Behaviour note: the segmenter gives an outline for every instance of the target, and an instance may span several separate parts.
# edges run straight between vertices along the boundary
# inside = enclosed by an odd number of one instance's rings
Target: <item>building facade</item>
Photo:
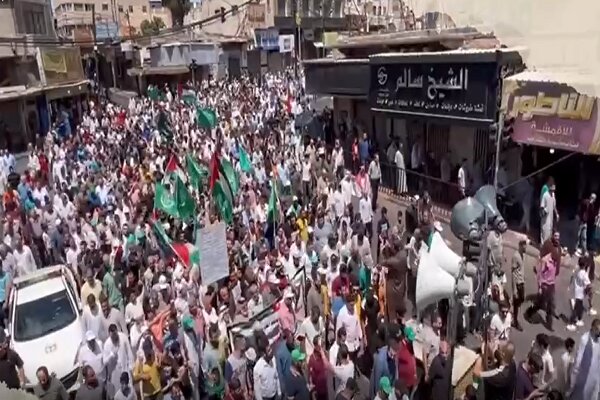
[[[16,0],[12,2],[1,2],[0,13],[2,20],[0,27],[0,36],[14,38],[0,47],[0,148],[6,148],[15,153],[24,152],[28,143],[35,142],[41,133],[46,133],[50,128],[52,120],[63,113],[71,118],[81,114],[82,102],[88,91],[88,82],[85,78],[79,48],[75,46],[58,47],[52,16],[50,0]]]
[[[155,17],[161,18],[164,22],[166,27],[170,27],[172,22],[170,11],[159,2],[146,0],[87,0],[83,3],[76,0],[55,0],[54,5],[57,31],[60,36],[77,40],[86,40],[93,37],[93,29],[96,28],[96,36],[98,40],[110,37],[128,36],[141,33],[141,25],[144,20],[151,20]]]

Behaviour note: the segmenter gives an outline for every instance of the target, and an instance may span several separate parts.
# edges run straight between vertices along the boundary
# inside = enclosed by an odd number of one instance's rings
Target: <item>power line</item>
[[[188,29],[212,23],[221,19],[238,13],[240,9],[251,4],[260,4],[260,0],[248,0],[236,7],[232,7],[222,13],[218,13],[201,20],[177,27],[168,28],[161,32],[157,33],[144,34],[133,36],[118,36],[114,38],[107,38],[107,40],[115,42],[121,41],[147,39],[167,37],[181,33]],[[107,43],[102,40],[84,40],[52,39],[46,40],[38,38],[31,40],[24,38],[20,38],[0,37],[0,46],[9,46],[21,44],[28,45],[59,45],[63,46],[68,45],[101,45]]]

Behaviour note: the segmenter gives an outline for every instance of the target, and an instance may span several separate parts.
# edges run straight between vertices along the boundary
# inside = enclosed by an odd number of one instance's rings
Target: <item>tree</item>
[[[140,27],[141,31],[143,35],[147,35],[158,34],[160,30],[166,28],[166,23],[159,17],[155,16],[150,20],[146,19],[141,22]]]
[[[191,0],[162,0],[162,5],[170,10],[172,15],[173,27],[182,27],[183,25],[185,15],[191,10]]]

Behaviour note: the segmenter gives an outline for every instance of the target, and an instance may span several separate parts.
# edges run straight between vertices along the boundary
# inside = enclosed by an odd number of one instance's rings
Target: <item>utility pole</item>
[[[96,18],[95,5],[96,4],[92,3],[92,33],[94,44],[93,50],[94,58],[94,80],[96,88],[98,90],[99,82],[98,59],[98,49],[97,45],[96,26]]]
[[[296,78],[298,78],[298,65],[300,61],[301,57],[301,48],[300,33],[301,17],[299,11],[299,0],[291,0],[292,6],[292,12],[294,17],[295,25],[295,34],[297,38],[297,46],[298,50],[295,52],[295,56],[294,73]]]

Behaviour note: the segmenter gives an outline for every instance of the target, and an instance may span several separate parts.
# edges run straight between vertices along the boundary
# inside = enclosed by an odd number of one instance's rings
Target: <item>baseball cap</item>
[[[391,382],[387,376],[384,376],[380,378],[379,384],[380,390],[381,390],[388,395],[391,394],[392,390]]]
[[[405,336],[407,340],[411,342],[415,340],[416,336],[416,335],[413,328],[409,326],[405,326],[404,329],[404,336]]]
[[[298,347],[291,352],[291,357],[293,362],[297,362],[304,361],[306,357],[306,354],[302,352]],[[388,386],[389,384],[389,379],[388,381]]]
[[[94,332],[90,330],[88,330],[85,334],[85,338],[87,342],[94,341],[96,338],[96,336]]]
[[[182,319],[181,323],[184,330],[192,330],[194,327],[194,323],[193,318],[189,315],[185,315]]]

